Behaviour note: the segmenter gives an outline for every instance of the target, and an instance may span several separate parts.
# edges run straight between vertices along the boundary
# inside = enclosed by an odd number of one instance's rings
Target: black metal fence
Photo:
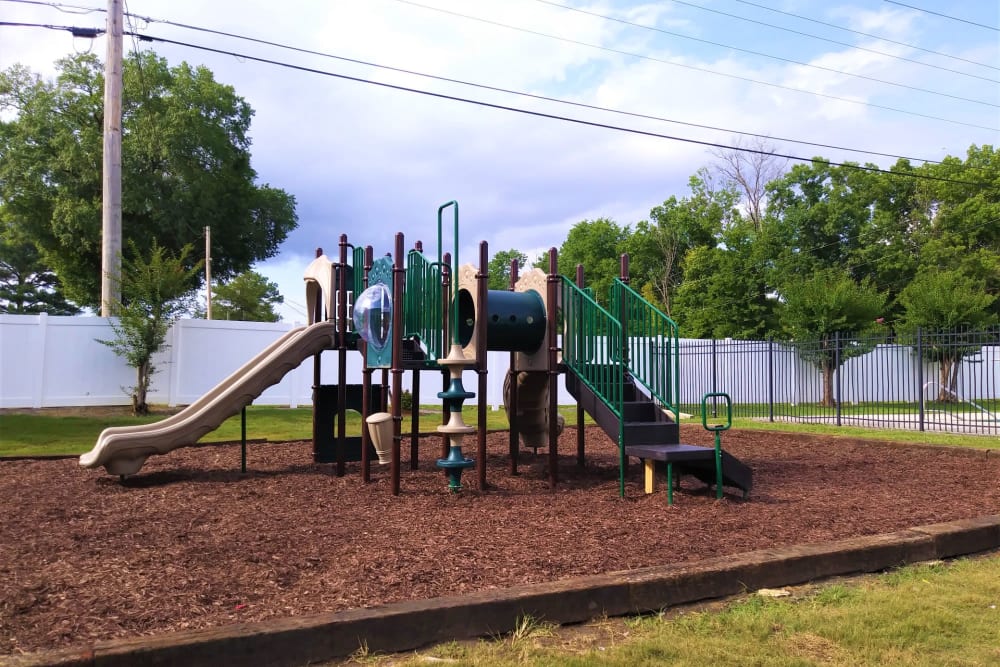
[[[723,340],[681,340],[679,345],[680,403],[682,412],[699,414],[702,395],[711,392],[727,392],[733,401],[734,416],[783,421],[993,435],[1000,435],[1000,326],[985,330],[919,331],[911,336],[836,335],[824,340],[806,342]]]

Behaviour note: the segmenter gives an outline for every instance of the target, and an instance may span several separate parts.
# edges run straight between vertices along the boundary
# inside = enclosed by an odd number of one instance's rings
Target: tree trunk
[[[132,396],[133,404],[133,414],[137,416],[145,415],[149,414],[149,407],[147,403],[147,393],[150,380],[149,375],[149,362],[138,365],[137,370],[137,383]]]
[[[823,381],[823,395],[821,405],[825,407],[834,407],[835,403],[834,397],[833,380],[835,370],[832,363],[825,363],[821,370]]]
[[[940,360],[939,376],[938,401],[947,403],[956,401],[957,397],[954,386],[957,382],[957,370],[958,366],[953,358],[945,356]]]

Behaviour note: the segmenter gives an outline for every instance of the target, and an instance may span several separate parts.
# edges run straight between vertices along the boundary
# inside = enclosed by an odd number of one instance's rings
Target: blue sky
[[[801,0],[702,0],[649,2],[554,0],[619,22],[533,0],[296,0],[274,1],[128,0],[128,10],[137,15],[210,28],[370,62],[603,107],[746,132],[927,159],[963,154],[970,144],[1000,144],[1000,2],[907,0],[907,4],[994,27],[987,29],[884,1],[824,2]],[[293,193],[299,202],[300,226],[282,247],[280,256],[256,268],[279,285],[288,302],[281,312],[286,321],[304,320],[301,275],[317,246],[336,254],[338,235],[386,253],[396,230],[431,247],[436,239],[436,207],[454,198],[461,204],[461,257],[472,260],[479,240],[489,241],[491,252],[515,247],[531,254],[559,245],[574,222],[604,216],[632,225],[670,195],[686,195],[688,176],[716,159],[705,147],[451,102],[170,45],[152,45],[172,63],[204,64],[249,101],[256,113],[253,125],[253,163],[261,180]],[[730,145],[737,134],[636,118],[477,89],[226,38],[156,22],[138,22],[138,32],[374,80],[588,121]],[[0,68],[19,61],[45,74],[59,56],[90,48],[104,57],[105,41],[76,39],[66,32],[0,27]],[[103,13],[68,14],[55,8],[0,0],[0,20],[103,27]],[[778,152],[889,165],[893,159],[773,140]],[[65,0],[66,4],[103,9],[101,0]]]

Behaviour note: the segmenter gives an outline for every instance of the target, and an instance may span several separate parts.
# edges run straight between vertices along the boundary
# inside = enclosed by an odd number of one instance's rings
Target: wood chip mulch
[[[488,434],[488,477],[492,490],[474,491],[475,471],[465,472],[463,493],[451,495],[433,461],[441,454],[438,436],[422,439],[419,472],[403,467],[401,496],[392,496],[387,467],[373,466],[373,483],[362,484],[358,463],[348,464],[346,477],[336,477],[333,465],[313,463],[310,442],[251,444],[248,473],[239,473],[239,444],[187,448],[150,459],[140,473],[123,484],[103,472],[79,468],[75,459],[0,461],[0,655],[63,647],[100,640],[339,610],[686,561],[765,548],[889,532],[917,525],[1000,513],[1000,456],[943,448],[907,447],[854,439],[742,431],[724,433],[723,447],[752,467],[756,484],[749,502],[730,490],[720,503],[697,481],[689,478],[668,508],[661,479],[656,494],[644,495],[641,466],[632,461],[624,500],[618,497],[617,448],[596,428],[587,428],[587,467],[576,467],[576,431],[569,426],[560,438],[559,488],[549,490],[546,452],[522,451],[519,476],[508,475],[507,433]],[[711,437],[698,426],[683,426],[683,441],[710,445]],[[473,439],[465,446],[466,456],[476,451]]]

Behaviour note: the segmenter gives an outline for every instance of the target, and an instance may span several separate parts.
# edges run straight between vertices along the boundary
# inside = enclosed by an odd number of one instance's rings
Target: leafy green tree
[[[163,348],[169,327],[193,305],[194,291],[191,287],[194,275],[201,269],[201,262],[191,262],[192,246],[188,244],[176,255],[154,242],[146,258],[133,241],[129,241],[129,256],[122,261],[121,285],[122,303],[115,306],[115,316],[110,321],[115,336],[114,340],[99,340],[128,362],[137,372],[136,385],[127,389],[131,396],[134,413],[138,415],[148,414],[147,396],[152,377],[156,370],[152,362],[153,355]]]
[[[867,275],[867,269],[856,273],[852,268],[857,262],[855,254],[861,242],[861,232],[869,224],[871,213],[871,199],[867,187],[872,174],[845,166],[833,166],[821,158],[815,158],[810,165],[796,164],[783,178],[772,183],[769,192],[771,224],[777,226],[776,236],[780,235],[781,256],[777,260],[776,267],[780,274],[810,275],[813,271],[835,267],[849,269],[856,281]]]
[[[519,271],[524,268],[528,260],[527,255],[522,252],[515,249],[510,249],[496,253],[490,260],[488,264],[488,288],[491,290],[505,290],[509,289],[511,263],[516,260]]]
[[[939,363],[938,400],[948,402],[957,400],[958,374],[962,357],[980,351],[979,336],[975,333],[997,323],[998,317],[990,308],[997,300],[997,296],[987,292],[986,281],[962,274],[959,270],[928,270],[918,275],[898,296],[903,309],[898,329],[913,336],[920,329],[925,359]]]
[[[62,293],[58,279],[40,260],[37,250],[30,242],[19,240],[11,233],[12,229],[0,229],[0,313],[21,314],[47,313],[55,315],[73,315],[79,313],[80,309],[66,300]]]
[[[558,252],[558,273],[571,278],[575,277],[577,264],[584,266],[585,285],[592,289],[598,303],[606,306],[608,302],[610,287],[614,279],[620,276],[620,257],[625,248],[624,244],[629,234],[628,228],[621,228],[614,221],[607,218],[599,218],[594,220],[583,220],[573,226]],[[548,270],[548,256],[544,255],[534,264],[544,270]]]
[[[635,283],[651,285],[648,291],[655,295],[654,301],[660,305],[666,314],[672,316],[674,294],[683,277],[682,263],[687,253],[697,248],[713,248],[721,241],[722,231],[740,219],[735,207],[739,199],[738,193],[732,188],[712,190],[706,171],[702,169],[688,181],[692,196],[679,199],[672,197],[650,211],[650,221],[641,221],[626,243],[630,255],[633,286],[640,290]]]
[[[781,312],[781,320],[785,330],[798,345],[799,354],[821,371],[823,379],[822,406],[834,406],[833,376],[840,364],[850,358],[862,355],[874,349],[875,333],[878,319],[883,316],[887,301],[886,294],[879,292],[869,279],[856,283],[845,269],[830,269],[818,270],[806,280],[790,278],[780,292],[785,302]]]
[[[173,68],[150,51],[126,57],[123,70],[122,167],[122,230],[126,260],[133,249],[147,255],[154,244],[177,254],[189,243],[194,243],[208,224],[213,229],[213,271],[223,281],[248,269],[256,262],[274,256],[289,232],[297,226],[293,196],[267,185],[259,185],[249,157],[252,108],[229,86],[216,82],[208,69],[183,63]],[[94,55],[76,55],[59,60],[56,80],[44,80],[18,64],[0,74],[0,111],[7,120],[0,121],[0,213],[6,221],[16,220],[25,238],[37,246],[44,264],[58,275],[70,300],[94,308],[100,302],[103,97],[103,65]],[[189,253],[182,253],[189,269],[197,260]],[[191,273],[192,287],[200,284],[202,277]]]
[[[241,274],[227,284],[216,285],[213,290],[213,319],[223,320],[277,322],[280,318],[273,307],[284,302],[284,297],[278,292],[278,285],[252,270]]]
[[[683,259],[683,280],[675,292],[674,311],[683,336],[701,338],[720,338],[763,339],[779,330],[778,312],[781,304],[774,295],[767,279],[768,254],[766,240],[767,228],[757,231],[752,220],[743,219],[723,230],[719,245],[695,247],[689,250]]]
[[[967,276],[985,281],[987,293],[1000,294],[1000,151],[989,145],[978,146],[972,145],[964,159],[948,156],[940,164],[923,165],[922,172],[950,181],[921,181],[917,195],[921,203],[925,222],[911,231],[920,245],[921,273],[928,269],[954,269]],[[992,313],[1000,316],[1000,299],[989,306]]]

